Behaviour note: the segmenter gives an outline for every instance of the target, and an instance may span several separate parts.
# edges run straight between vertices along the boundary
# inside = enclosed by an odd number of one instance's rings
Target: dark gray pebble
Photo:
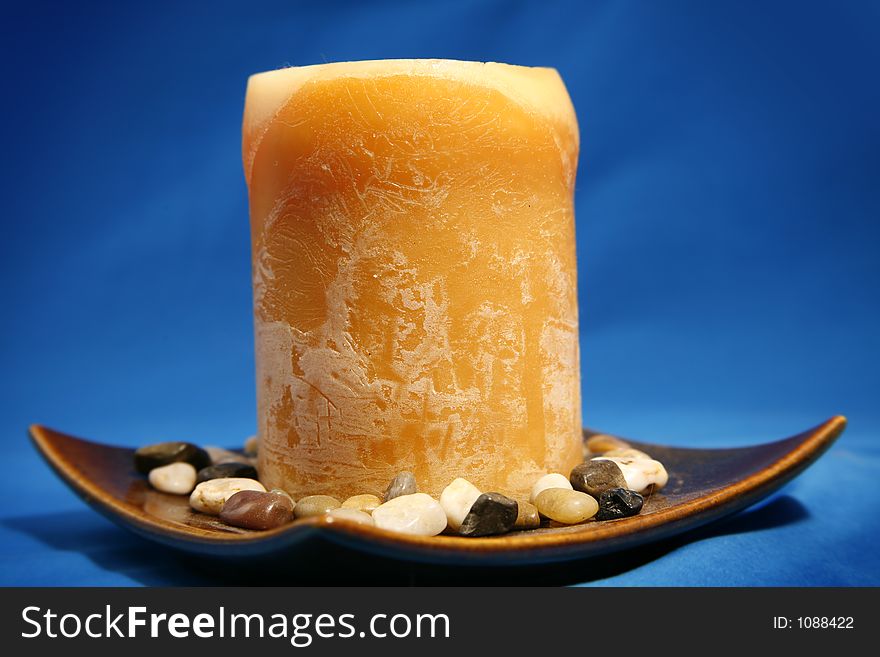
[[[490,492],[481,494],[475,501],[462,523],[459,532],[462,536],[478,537],[505,533],[511,530],[516,522],[518,514],[518,504],[515,500],[498,493]]]
[[[623,488],[613,488],[602,493],[599,498],[599,510],[595,518],[597,520],[609,520],[629,517],[638,514],[641,510],[643,506],[644,500],[643,496],[636,492]]]
[[[575,466],[570,474],[570,483],[574,489],[592,496],[598,499],[602,492],[614,488],[625,488],[627,484],[621,469],[616,462],[605,460],[590,460]]]
[[[415,477],[411,472],[403,471],[396,475],[392,480],[386,490],[383,497],[383,503],[400,496],[414,494],[418,492]]]
[[[185,462],[190,464],[197,470],[211,466],[211,456],[203,449],[191,443],[174,441],[155,444],[142,447],[137,450],[134,455],[134,467],[140,474],[148,474],[154,468],[178,462]]]
[[[243,478],[258,479],[258,474],[256,468],[250,464],[237,462],[228,462],[220,464],[212,465],[198,471],[196,484],[201,483],[208,480],[224,478]]]

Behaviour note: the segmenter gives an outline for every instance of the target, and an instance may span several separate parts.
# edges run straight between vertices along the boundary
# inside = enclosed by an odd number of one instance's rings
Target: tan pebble
[[[378,496],[371,494],[360,494],[348,498],[342,503],[341,508],[358,510],[369,514],[383,503]]]
[[[244,443],[243,449],[246,455],[253,456],[257,456],[259,447],[259,440],[258,436],[254,435],[247,438]]]
[[[339,507],[341,508],[332,509],[326,514],[331,518],[350,521],[359,524],[373,526],[374,522],[370,514],[354,508]]]
[[[595,434],[586,441],[586,448],[593,454],[600,454],[615,449],[626,449],[631,446],[621,439],[605,434]]]
[[[552,488],[561,488],[571,490],[572,488],[569,478],[559,473],[550,473],[539,478],[535,483],[532,488],[529,500],[534,504],[538,495],[544,490]]]
[[[536,506],[541,515],[564,524],[575,524],[583,522],[598,513],[598,502],[592,497],[582,492],[557,488],[543,490],[536,499]]]
[[[314,495],[301,498],[297,503],[293,513],[297,519],[322,515],[333,509],[337,509],[341,506],[340,502],[335,498],[325,495]]]
[[[537,508],[531,503],[520,500],[518,502],[518,514],[514,525],[514,529],[532,529],[540,526],[540,516]]]
[[[224,478],[205,481],[196,486],[190,497],[190,506],[197,511],[214,515],[218,515],[226,501],[236,493],[246,490],[253,490],[265,492],[265,487],[259,482],[253,479],[245,478]]]
[[[213,466],[214,465],[233,462],[250,462],[249,458],[243,454],[234,452],[217,446],[206,446],[204,448],[211,458]]]
[[[191,464],[184,462],[177,462],[155,468],[150,471],[148,477],[150,484],[159,491],[180,495],[189,495],[195,486],[197,473],[195,469]]]

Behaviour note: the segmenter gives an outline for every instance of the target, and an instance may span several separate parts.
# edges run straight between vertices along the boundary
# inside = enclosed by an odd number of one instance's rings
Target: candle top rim
[[[555,68],[547,66],[532,66],[491,61],[464,60],[445,58],[389,58],[384,59],[350,60],[291,66],[285,66],[274,69],[254,73],[249,76],[249,80],[265,76],[283,75],[291,71],[310,72],[328,72],[348,70],[346,74],[337,77],[357,77],[361,75],[381,73],[392,75],[404,73],[417,74],[424,74],[433,72],[437,74],[487,67],[491,69],[498,68],[522,71],[540,71],[557,73]]]
[[[579,141],[576,114],[564,82],[555,68],[540,66],[536,67],[493,62],[427,58],[429,59],[379,59],[324,63],[282,68],[253,74],[248,78],[243,125],[243,142],[251,144],[244,154],[245,168],[247,174],[261,135],[272,118],[304,84],[355,78],[380,78],[404,75],[445,79],[494,89],[529,111],[548,117],[552,122],[567,125],[574,135],[575,143]]]

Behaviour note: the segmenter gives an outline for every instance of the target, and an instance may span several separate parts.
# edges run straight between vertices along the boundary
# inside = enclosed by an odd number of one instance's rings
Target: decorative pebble
[[[571,490],[572,486],[568,478],[561,474],[557,473],[552,473],[543,476],[536,481],[531,491],[530,502],[535,503],[538,495],[543,491],[548,489],[559,488]]]
[[[622,518],[632,516],[638,514],[643,507],[644,499],[639,493],[623,488],[614,488],[601,493],[598,501],[599,509],[595,517],[598,520],[608,520]]]
[[[625,488],[637,492],[641,492],[651,485],[658,489],[666,485],[668,479],[668,475],[663,465],[658,461],[651,459],[638,459],[611,457],[596,457],[593,461],[607,460],[616,463],[620,468],[626,481]]]
[[[604,434],[595,434],[586,441],[586,447],[590,453],[597,454],[601,454],[614,449],[626,449],[630,447],[628,443],[618,438]]]
[[[514,525],[514,529],[533,529],[539,527],[541,522],[538,510],[532,503],[523,501],[518,501],[518,514]]]
[[[370,514],[354,508],[346,507],[339,507],[341,508],[332,509],[326,514],[335,519],[339,519],[352,521],[356,523],[371,526],[375,524]]]
[[[292,507],[296,507],[296,502],[292,496],[284,490],[279,488],[273,488],[268,492],[284,496],[290,500]]]
[[[296,519],[322,515],[333,509],[339,508],[341,504],[336,498],[326,495],[310,495],[302,498],[298,501],[294,512]]]
[[[439,501],[446,515],[448,526],[457,532],[474,503],[481,496],[481,491],[470,482],[462,478],[455,478],[442,492]]]
[[[187,462],[197,470],[211,465],[211,459],[206,451],[194,444],[185,442],[164,442],[139,448],[134,455],[134,464],[137,471],[142,474],[148,474],[152,469],[177,462]]]
[[[250,461],[250,457],[216,446],[205,446],[204,449],[209,455],[213,465],[216,465],[229,462],[241,462]]]
[[[461,524],[459,532],[462,536],[479,537],[506,533],[512,529],[518,516],[518,505],[516,501],[499,493],[490,492],[481,494],[473,503],[469,511]]]
[[[257,456],[259,447],[259,437],[255,435],[246,438],[243,446],[243,450],[246,455],[253,456]]]
[[[289,497],[271,492],[264,492],[253,490],[244,490],[234,494],[226,501],[221,510],[219,516],[222,521],[233,526],[250,529],[265,530],[286,524],[292,520],[294,509]]]
[[[257,470],[250,464],[238,462],[227,462],[225,463],[209,466],[198,471],[197,480],[198,483],[214,479],[229,478],[243,478],[258,479]]]
[[[632,448],[626,448],[624,449],[616,449],[610,450],[602,454],[603,457],[625,458],[642,459],[651,459],[651,456],[639,450]]]
[[[341,508],[358,510],[366,513],[371,514],[373,510],[383,503],[378,496],[370,494],[361,494],[350,497],[343,502]]]
[[[225,478],[206,481],[197,485],[190,496],[190,506],[197,511],[214,515],[218,515],[226,501],[238,492],[248,490],[265,492],[264,486],[256,480],[247,478]]]
[[[421,536],[434,536],[443,532],[447,525],[447,517],[440,503],[425,493],[416,493],[397,497],[384,503],[373,511],[372,517],[376,526],[382,529]]]
[[[604,491],[608,489],[626,487],[627,483],[620,467],[614,461],[596,459],[579,464],[572,469],[570,476],[570,482],[574,490],[586,493],[596,498]]]
[[[536,499],[536,505],[540,514],[555,521],[565,524],[575,524],[580,523],[594,516],[598,510],[598,502],[588,494],[569,489],[555,488],[549,488],[541,492]]]
[[[383,502],[387,502],[397,497],[405,495],[410,495],[417,492],[417,487],[414,475],[410,472],[406,471],[402,471],[394,477],[388,486],[383,496]]]
[[[163,492],[180,495],[186,495],[191,493],[196,483],[196,470],[190,463],[178,462],[154,468],[150,471],[148,476],[150,484],[156,489]]]

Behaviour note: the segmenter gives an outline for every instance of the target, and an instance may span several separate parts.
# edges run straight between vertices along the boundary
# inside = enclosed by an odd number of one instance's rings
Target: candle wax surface
[[[294,495],[329,494],[341,499],[358,493],[380,493],[399,470],[413,471],[421,491],[436,495],[458,475],[485,490],[523,496],[538,476],[555,470],[566,474],[582,458],[573,194],[578,152],[578,126],[566,89],[554,69],[436,60],[389,60],[289,68],[250,77],[243,129],[243,155],[251,212],[261,481]]]

